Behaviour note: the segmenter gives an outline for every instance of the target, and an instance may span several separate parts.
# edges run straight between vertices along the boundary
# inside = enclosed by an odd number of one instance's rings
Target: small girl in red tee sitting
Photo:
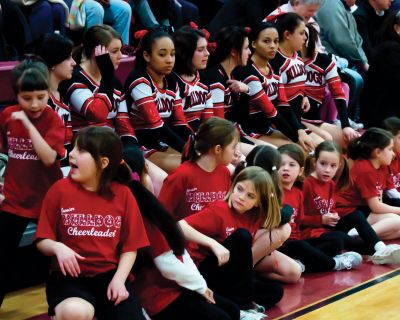
[[[179,222],[186,239],[200,245],[195,247],[189,246],[189,251],[201,273],[205,278],[210,288],[216,293],[228,298],[236,303],[243,310],[250,309],[249,313],[253,311],[254,301],[266,308],[272,307],[281,299],[283,292],[282,288],[279,284],[271,283],[255,277],[253,265],[252,246],[257,231],[262,228],[270,230],[280,225],[280,212],[279,203],[271,176],[260,167],[252,166],[241,171],[236,177],[232,184],[224,201],[216,202],[210,205],[202,211],[185,218]]]
[[[128,187],[123,185],[131,180],[131,171],[122,159],[122,144],[120,139],[111,129],[104,127],[89,127],[79,131],[74,138],[74,147],[69,156],[71,170],[68,178],[60,180],[51,187],[44,200],[36,234],[37,247],[44,255],[53,256],[52,270],[47,283],[46,291],[50,317],[54,316],[58,319],[92,319],[95,314],[98,319],[144,319],[141,308],[127,280],[136,258],[137,250],[149,244],[139,209],[135,199]]]

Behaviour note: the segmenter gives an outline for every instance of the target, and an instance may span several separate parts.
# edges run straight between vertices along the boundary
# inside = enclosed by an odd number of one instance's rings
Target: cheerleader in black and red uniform
[[[212,61],[215,65],[205,71],[205,79],[210,89],[214,111],[214,116],[225,118],[237,123],[237,117],[234,106],[235,102],[241,94],[245,94],[249,90],[249,86],[233,77],[233,71],[237,66],[246,66],[250,54],[249,43],[246,29],[241,27],[231,26],[220,29],[216,36],[216,48],[212,56]],[[253,142],[248,139],[242,133],[239,147],[246,156],[251,151]]]
[[[314,143],[304,130],[304,126],[300,123],[292,109],[289,105],[284,88],[280,81],[279,75],[275,74],[269,62],[269,61],[275,57],[279,42],[278,33],[275,27],[271,23],[262,22],[252,28],[250,34],[251,46],[254,51],[250,61],[246,66],[238,68],[234,71],[235,78],[242,80],[249,87],[249,94],[241,94],[237,111],[239,115],[236,119],[240,124],[242,130],[252,137],[266,141],[278,146],[289,143],[289,139],[300,144],[305,150],[310,151],[314,149]],[[272,124],[277,130],[271,129]]]
[[[184,115],[193,131],[197,131],[202,121],[207,119],[214,115],[211,93],[208,87],[204,82],[204,74],[200,75],[199,70],[203,70],[206,68],[209,56],[210,55],[207,48],[207,39],[208,35],[206,30],[198,30],[193,23],[191,27],[185,26],[178,30],[173,36],[176,49],[176,60],[174,70],[180,91],[180,95],[182,99],[182,104]]]
[[[144,167],[144,161],[143,154],[138,145],[134,130],[129,121],[128,111],[122,86],[114,75],[122,57],[121,48],[122,44],[120,36],[115,30],[106,25],[94,26],[87,30],[84,36],[82,49],[74,56],[74,60],[78,63],[73,72],[72,78],[61,83],[60,90],[62,97],[71,110],[73,132],[89,126],[103,126],[113,128],[121,138],[124,149],[124,159],[135,172],[141,174]],[[85,59],[81,61],[83,52]]]
[[[300,121],[304,113],[308,112],[310,108],[310,104],[305,92],[305,84],[307,75],[304,63],[297,51],[301,50],[306,40],[305,24],[303,19],[297,13],[288,13],[280,16],[277,20],[276,25],[279,35],[279,48],[275,58],[271,61],[271,65],[274,71],[278,73],[280,77],[280,81],[284,86],[286,95],[290,104],[298,119]],[[316,144],[320,143],[325,139],[332,140],[332,136],[327,132],[317,127],[318,131],[313,128],[310,134]],[[304,129],[312,127],[308,123],[302,122]]]
[[[141,44],[136,56],[136,63],[137,69],[131,72],[126,80],[125,89],[128,105],[130,109],[130,120],[135,129],[140,144],[148,150],[147,158],[167,172],[173,171],[180,163],[180,154],[187,139],[192,132],[183,113],[178,85],[175,76],[171,74],[175,61],[175,47],[170,35],[162,30],[145,33],[141,40]]]
[[[341,144],[346,143],[352,139],[358,137],[360,134],[351,128],[347,112],[346,99],[341,80],[338,74],[335,62],[326,54],[317,51],[316,46],[318,34],[315,28],[311,25],[307,25],[307,34],[308,38],[302,49],[302,55],[304,62],[307,75],[305,86],[305,93],[309,100],[311,109],[302,116],[306,119],[306,127],[311,124],[320,128],[330,133],[335,141]],[[320,107],[325,97],[325,91],[327,84],[331,93],[340,118],[342,129],[337,126],[323,122],[320,117]]]

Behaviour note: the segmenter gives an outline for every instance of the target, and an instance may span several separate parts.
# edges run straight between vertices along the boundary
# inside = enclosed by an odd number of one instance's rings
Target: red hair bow
[[[249,35],[251,31],[251,28],[249,27],[245,27],[245,31],[247,35]]]
[[[205,36],[205,37],[207,41],[210,37],[210,32],[209,34],[208,30],[204,29],[199,29],[198,25],[192,21],[189,24],[192,29],[199,30],[203,32]]]
[[[134,38],[138,40],[140,40],[150,31],[146,30],[138,30],[140,31],[136,31],[134,34]]]

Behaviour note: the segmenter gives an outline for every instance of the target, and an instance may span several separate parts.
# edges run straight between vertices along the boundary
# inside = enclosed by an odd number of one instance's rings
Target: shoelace
[[[348,256],[346,256],[341,259],[343,259],[342,262],[344,267],[349,270],[350,269],[352,268],[352,259]]]

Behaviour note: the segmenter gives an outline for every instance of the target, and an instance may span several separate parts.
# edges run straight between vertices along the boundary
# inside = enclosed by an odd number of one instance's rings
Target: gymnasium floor
[[[313,320],[338,319],[363,319],[372,320],[376,319],[391,320],[400,319],[400,266],[376,266],[365,259],[361,267],[357,270],[313,274],[304,276],[299,284],[285,286],[285,296],[278,305],[267,312],[268,319],[280,319],[284,320],[293,319]],[[0,319],[15,320],[27,319],[32,320],[50,320],[46,315],[46,306],[44,290],[45,286],[41,285],[12,293],[7,296],[0,313]]]

